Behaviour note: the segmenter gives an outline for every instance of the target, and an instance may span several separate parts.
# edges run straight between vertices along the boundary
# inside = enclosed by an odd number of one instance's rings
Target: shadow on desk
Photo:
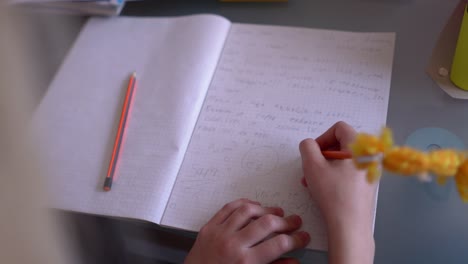
[[[138,222],[130,220],[114,219],[103,217],[66,212],[62,212],[68,232],[74,240],[74,244],[81,259],[81,263],[96,263],[103,264],[110,263],[115,264],[134,263],[143,264],[150,263],[154,264],[163,263],[182,263],[186,255],[192,246],[195,240],[195,234],[182,234],[178,231],[165,229],[153,224],[144,222]]]

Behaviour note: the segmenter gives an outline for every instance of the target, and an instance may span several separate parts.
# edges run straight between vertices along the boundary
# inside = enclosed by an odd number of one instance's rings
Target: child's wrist
[[[334,223],[328,223],[328,233],[329,263],[354,263],[367,264],[373,263],[375,248],[375,243],[374,241],[372,227],[358,223],[346,223],[343,221],[338,221]]]
[[[329,240],[339,240],[344,242],[348,241],[351,243],[355,243],[359,242],[374,246],[373,232],[372,223],[363,219],[359,220],[346,219],[342,217],[342,218],[327,219],[327,229]]]

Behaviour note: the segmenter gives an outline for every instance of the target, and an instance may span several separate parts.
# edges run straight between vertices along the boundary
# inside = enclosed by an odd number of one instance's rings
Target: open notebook
[[[361,131],[376,132],[385,124],[389,94],[395,34],[391,33],[359,33],[262,25],[234,24],[221,17],[210,15],[170,18],[92,18],[85,26],[50,86],[36,113],[34,123],[42,133],[42,142],[48,146],[47,158],[51,164],[52,191],[56,198],[56,208],[93,214],[140,219],[171,227],[196,231],[225,203],[241,197],[257,200],[264,204],[284,207],[286,214],[300,214],[303,218],[305,228],[313,238],[309,248],[326,249],[327,241],[321,216],[301,184],[301,165],[298,144],[304,138],[318,136],[334,123],[342,119]],[[115,182],[110,192],[101,191],[110,157],[128,77],[135,70],[139,77]]]

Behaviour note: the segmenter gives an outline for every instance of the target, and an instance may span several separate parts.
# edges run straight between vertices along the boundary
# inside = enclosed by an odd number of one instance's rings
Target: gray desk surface
[[[468,101],[455,100],[448,96],[436,86],[424,71],[439,33],[458,1],[451,0],[291,0],[287,3],[219,3],[214,0],[175,0],[169,1],[148,1],[128,3],[122,15],[143,16],[168,16],[198,13],[217,13],[235,22],[286,25],[357,31],[393,31],[397,34],[388,118],[388,125],[394,129],[397,143],[403,143],[412,132],[422,127],[440,127],[452,132],[468,145]],[[430,184],[422,184],[415,181],[386,175],[381,183],[379,197],[375,232],[376,246],[376,263],[468,263],[468,205],[464,205],[459,199],[453,184],[438,188]],[[52,17],[42,21],[47,28],[45,32],[56,31],[60,35],[59,42],[55,41],[55,49],[43,44],[42,49],[46,51],[38,59],[47,57],[49,63],[43,72],[47,76],[41,86],[46,86],[85,19],[76,17],[68,20],[67,30],[56,24],[65,17]],[[308,252],[301,258],[305,263],[316,259],[323,263],[325,259],[320,253]]]

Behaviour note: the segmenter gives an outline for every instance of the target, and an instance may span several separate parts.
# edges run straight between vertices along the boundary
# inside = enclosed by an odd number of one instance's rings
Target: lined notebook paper
[[[311,233],[312,241],[309,247],[317,249],[327,249],[327,240],[323,222],[317,208],[300,182],[302,176],[301,163],[298,147],[300,140],[309,137],[317,137],[338,120],[345,120],[360,131],[376,132],[385,124],[390,85],[394,40],[394,33],[355,33],[295,28],[234,24],[231,28],[223,53],[200,115],[180,172],[164,215],[162,224],[196,231],[225,203],[243,196],[260,202],[264,205],[283,207],[286,214],[300,214],[303,218],[303,228]]]

